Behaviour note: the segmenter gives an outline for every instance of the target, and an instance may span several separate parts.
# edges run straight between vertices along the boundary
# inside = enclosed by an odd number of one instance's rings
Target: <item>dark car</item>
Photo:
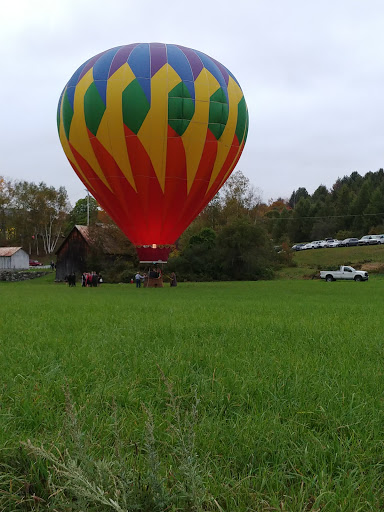
[[[296,244],[292,246],[291,250],[297,251],[302,250],[305,244],[303,243],[299,243],[301,244]]]
[[[356,238],[345,238],[339,245],[339,246],[344,247],[357,246],[358,244],[358,239]]]
[[[36,260],[30,260],[29,262],[29,266],[42,266],[42,263]]]

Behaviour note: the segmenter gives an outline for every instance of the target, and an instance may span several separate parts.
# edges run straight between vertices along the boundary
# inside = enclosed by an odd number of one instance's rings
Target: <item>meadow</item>
[[[71,288],[53,282],[53,275],[22,283],[0,283],[0,510],[123,511],[335,511],[381,510],[384,506],[384,411],[383,276],[375,275],[366,283],[343,282],[327,283],[317,280],[282,280],[266,282],[180,283],[177,288],[137,289],[132,285],[103,285],[98,289]]]

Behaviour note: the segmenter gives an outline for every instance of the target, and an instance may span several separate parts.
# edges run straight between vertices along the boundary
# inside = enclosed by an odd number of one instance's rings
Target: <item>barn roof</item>
[[[9,257],[14,255],[15,253],[21,249],[23,248],[21,247],[0,247],[0,257]]]
[[[92,226],[91,230],[88,226],[82,225],[75,225],[74,227],[57,250],[56,251],[56,255],[60,252],[62,248],[75,229],[79,232],[89,246],[95,245],[97,242],[92,238],[97,234],[99,235],[102,248],[105,254],[116,255],[123,255],[127,254],[126,248],[121,246],[108,232],[104,225],[100,224],[95,226]]]
[[[82,225],[75,225],[74,227],[78,230],[85,240],[90,244],[92,244],[92,239],[91,239],[89,234],[89,230],[88,226]]]

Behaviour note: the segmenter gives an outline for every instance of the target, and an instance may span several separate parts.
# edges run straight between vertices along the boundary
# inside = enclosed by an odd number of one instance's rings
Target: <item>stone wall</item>
[[[5,270],[0,270],[0,281],[23,281],[32,279],[44,276],[52,272],[43,271],[29,272],[25,271]]]

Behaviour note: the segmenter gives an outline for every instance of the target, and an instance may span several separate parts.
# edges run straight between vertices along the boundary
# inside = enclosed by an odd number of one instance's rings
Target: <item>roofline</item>
[[[88,228],[88,226],[82,225],[74,225],[66,237],[60,245],[55,252],[55,255],[58,255],[57,254],[65,243],[75,228],[86,242],[89,246],[89,241],[85,239],[85,238],[81,232],[82,231],[78,229],[79,226]]]

